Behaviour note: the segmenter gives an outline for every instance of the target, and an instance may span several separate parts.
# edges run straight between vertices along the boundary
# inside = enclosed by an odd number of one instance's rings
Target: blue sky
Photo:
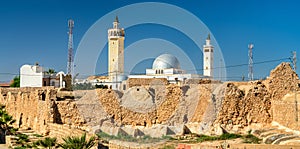
[[[53,68],[58,71],[62,70],[66,72],[67,58],[67,20],[72,17],[75,21],[74,36],[74,42],[75,50],[87,30],[99,19],[106,14],[116,9],[130,4],[149,1],[141,1],[133,0],[129,1],[121,0],[102,1],[98,0],[73,1],[69,0],[30,0],[26,1],[20,0],[0,1],[0,50],[1,54],[0,63],[0,81],[6,81],[11,79],[19,73],[19,68],[24,64],[33,64],[38,61],[42,66],[49,68]],[[291,0],[286,1],[282,0],[273,1],[271,0],[253,0],[249,1],[231,0],[224,1],[220,0],[204,0],[170,1],[162,0],[157,2],[168,3],[182,8],[190,12],[199,18],[210,30],[214,36],[223,52],[224,60],[227,66],[248,63],[248,55],[247,46],[250,42],[254,42],[254,62],[286,58],[291,56],[291,51],[299,51],[300,43],[300,10],[298,9],[300,2]],[[176,38],[179,33],[169,28],[155,25],[134,26],[126,30],[126,36],[125,45],[128,46],[135,41],[145,37],[149,38],[156,37],[165,38],[170,41],[179,42],[186,48],[193,48],[194,46],[187,40],[183,40]],[[268,76],[271,69],[280,63],[280,61],[254,65],[254,78],[262,78]],[[247,76],[248,69],[247,66],[227,68],[227,73],[228,79],[234,79],[238,80],[242,75]],[[97,69],[97,73],[102,73],[106,68],[99,65],[99,69]],[[136,31],[142,32],[146,37],[135,34]],[[122,18],[120,20],[122,24]]]

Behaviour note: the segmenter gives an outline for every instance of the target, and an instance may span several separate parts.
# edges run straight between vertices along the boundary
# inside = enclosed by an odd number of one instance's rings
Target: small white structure
[[[210,34],[209,34],[206,40],[206,44],[203,47],[203,52],[204,50],[203,57],[203,68],[204,70],[203,75],[208,77],[213,78],[213,53],[214,47],[211,45]]]
[[[63,76],[65,76],[65,73],[62,71],[58,72],[56,75],[56,77],[59,77],[59,86],[57,87],[64,88],[65,86],[65,82],[63,80]]]
[[[43,68],[37,64],[35,65],[23,65],[20,69],[20,87],[42,87],[43,85]]]

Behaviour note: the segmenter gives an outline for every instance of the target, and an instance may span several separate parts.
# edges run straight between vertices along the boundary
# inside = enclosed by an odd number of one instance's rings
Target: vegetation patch
[[[38,137],[44,137],[42,135],[38,134],[32,134],[33,136]]]
[[[228,140],[232,139],[241,138],[242,136],[238,134],[225,133],[219,136],[214,136],[200,135],[196,138],[196,142],[212,141],[219,140]]]
[[[243,137],[243,143],[258,144],[260,144],[262,139],[260,139],[257,137],[249,133],[250,134],[248,134],[244,136]]]
[[[170,145],[166,145],[163,147],[159,149],[175,149],[175,147]]]
[[[181,136],[176,138],[176,140],[183,142],[190,143],[198,143],[208,141],[212,141],[225,140],[229,140],[238,138],[242,138],[243,136],[238,134],[226,133],[223,134],[219,136],[211,136],[205,135],[191,134],[187,136]]]
[[[105,141],[114,140],[119,140],[128,142],[145,143],[149,143],[158,142],[164,140],[170,140],[171,137],[167,136],[163,136],[162,138],[154,138],[148,135],[141,136],[137,137],[134,137],[130,135],[122,134],[121,133],[116,136],[107,134],[105,132],[101,132],[96,135],[101,139]]]

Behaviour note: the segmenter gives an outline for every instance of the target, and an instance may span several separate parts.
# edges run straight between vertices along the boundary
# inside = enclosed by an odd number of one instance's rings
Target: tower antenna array
[[[68,36],[69,34],[68,39],[69,37],[68,42],[68,58],[67,73],[68,74],[72,75],[73,71],[73,65],[74,67],[73,62],[74,62],[73,59],[73,34],[74,22],[71,18],[69,21],[68,19],[68,27],[69,29]]]
[[[249,48],[248,53],[249,60],[248,67],[248,78],[251,82],[253,79],[253,55],[252,50],[254,46],[251,42],[248,46],[248,50]]]

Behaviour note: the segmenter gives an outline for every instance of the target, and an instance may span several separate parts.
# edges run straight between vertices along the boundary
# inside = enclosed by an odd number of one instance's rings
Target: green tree
[[[22,146],[20,147],[25,147],[29,141],[29,136],[25,134],[20,133],[16,135],[18,139],[17,139],[16,143],[20,145]]]
[[[55,138],[46,137],[44,140],[40,140],[36,142],[36,145],[40,146],[44,148],[53,149],[51,148],[55,147],[57,139]]]
[[[1,136],[1,140],[0,138],[1,143],[5,143],[5,135],[10,134],[11,134],[15,133],[16,129],[13,128],[12,125],[15,121],[12,116],[11,116],[6,112],[5,107],[4,105],[0,105],[0,124]]]
[[[11,82],[10,87],[20,87],[20,76],[15,76],[12,83]]]
[[[92,148],[95,144],[95,137],[91,137],[90,139],[86,140],[87,138],[86,139],[86,134],[84,134],[80,137],[70,137],[70,136],[66,138],[63,138],[64,143],[60,144],[61,145],[58,145],[64,149],[88,149]]]
[[[49,74],[51,74],[49,75],[53,74],[57,72],[55,70],[50,68],[50,69],[47,70],[49,71],[44,71],[44,73]]]

